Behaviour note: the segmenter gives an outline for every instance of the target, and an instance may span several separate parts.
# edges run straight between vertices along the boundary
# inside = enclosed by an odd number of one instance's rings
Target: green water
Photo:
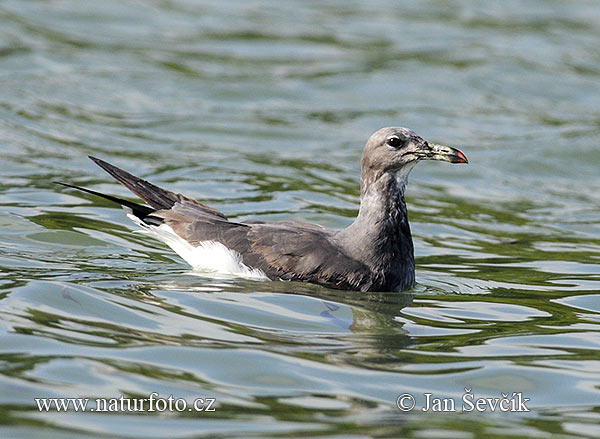
[[[275,437],[398,438],[560,438],[600,437],[600,10],[596,1],[421,2],[287,1],[18,1],[4,0],[0,8],[0,436],[8,438],[251,438]],[[428,140],[460,147],[471,160],[468,166],[423,162],[412,172],[407,196],[416,252],[418,285],[408,293],[357,294],[302,284],[207,278],[196,275],[164,245],[136,232],[122,210],[107,202],[52,184],[59,180],[126,197],[131,195],[86,158],[91,153],[170,189],[210,203],[234,219],[300,219],[338,228],[348,225],[357,212],[359,163],[363,143],[374,130],[387,125],[409,126]],[[147,398],[154,391],[164,398],[216,398],[215,412],[40,412],[33,398]],[[521,393],[529,412],[461,412],[466,387],[478,398]],[[427,394],[456,401],[455,412],[423,411]],[[404,412],[395,406],[399,394],[415,395],[416,409]]]

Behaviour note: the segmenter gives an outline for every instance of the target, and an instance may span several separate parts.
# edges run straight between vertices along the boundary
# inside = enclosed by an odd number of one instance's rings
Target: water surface
[[[495,5],[468,0],[444,2],[238,1],[55,2],[6,0],[0,4],[0,417],[2,437],[133,438],[164,437],[270,437],[559,438],[600,436],[600,92],[600,11],[596,2],[512,1]],[[55,179],[126,197],[131,195],[86,158],[91,153],[170,189],[207,202],[234,219],[300,219],[338,228],[348,225],[357,212],[359,161],[363,144],[372,131],[387,125],[409,126],[428,140],[460,147],[470,159],[468,167],[423,162],[412,173],[407,196],[416,251],[418,285],[408,293],[356,294],[302,284],[207,278],[195,274],[165,246],[139,233],[120,209],[107,202],[54,185]],[[34,397],[145,398],[153,392],[177,398],[215,397],[216,412],[149,413],[39,412]],[[529,413],[460,412],[465,387],[481,398],[521,392]],[[457,401],[455,413],[424,412],[425,393]],[[395,407],[399,394],[415,394],[417,407],[406,413]]]

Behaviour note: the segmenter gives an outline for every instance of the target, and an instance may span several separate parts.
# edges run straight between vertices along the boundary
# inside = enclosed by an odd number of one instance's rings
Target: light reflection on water
[[[3,2],[0,6],[0,133],[2,137],[0,229],[0,422],[5,437],[309,437],[565,437],[598,436],[600,286],[599,125],[600,19],[595,2],[511,2],[495,7],[465,0],[448,3],[344,2],[177,2]],[[377,127],[400,124],[411,127],[430,140],[461,147],[471,160],[466,167],[424,162],[413,171],[407,196],[417,258],[417,287],[407,294],[339,292],[303,284],[208,278],[190,274],[180,259],[148,237],[137,234],[121,210],[97,198],[61,189],[51,182],[61,180],[122,196],[130,196],[85,157],[94,154],[170,189],[209,202],[232,218],[299,219],[338,228],[348,224],[357,211],[359,161],[363,142]],[[219,402],[215,414],[39,413],[34,406],[35,397],[146,397],[152,392],[188,399],[211,395]],[[531,413],[441,414],[399,411],[395,404],[400,393],[414,393],[421,407],[425,393],[459,400],[467,387],[483,398],[516,391],[530,399]]]

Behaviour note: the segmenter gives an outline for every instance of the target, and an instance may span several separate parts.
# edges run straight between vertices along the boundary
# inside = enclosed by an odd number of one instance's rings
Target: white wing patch
[[[188,263],[192,266],[193,270],[202,272],[207,274],[214,273],[237,276],[246,278],[267,280],[269,279],[262,270],[249,267],[244,264],[241,255],[237,252],[216,241],[203,241],[197,246],[192,245],[176,234],[172,228],[166,224],[155,226],[146,224],[136,217],[129,208],[123,207],[129,218],[143,229],[142,232],[146,233],[155,237],[164,242]]]

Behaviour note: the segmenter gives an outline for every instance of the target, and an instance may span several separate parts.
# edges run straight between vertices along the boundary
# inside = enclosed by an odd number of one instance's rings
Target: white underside
[[[268,280],[268,278],[262,270],[252,268],[245,265],[242,260],[242,256],[237,252],[216,241],[204,241],[196,246],[192,245],[177,235],[171,227],[166,224],[155,226],[146,224],[132,214],[130,209],[124,207],[128,217],[142,228],[141,232],[148,234],[157,238],[165,243],[187,262],[196,271],[206,274],[215,274],[233,276],[237,276],[247,278]]]

